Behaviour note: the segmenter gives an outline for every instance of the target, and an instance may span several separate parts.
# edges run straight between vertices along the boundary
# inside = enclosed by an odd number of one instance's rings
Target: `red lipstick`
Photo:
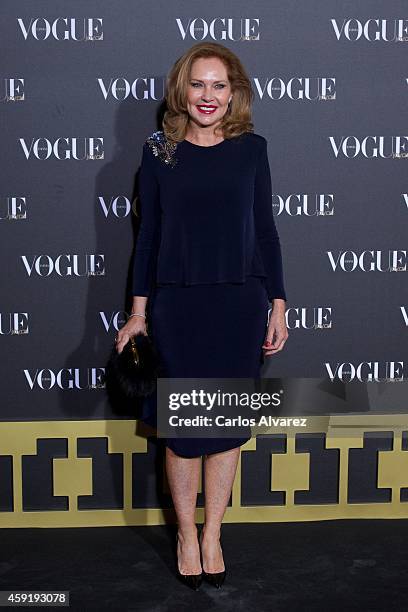
[[[208,115],[214,113],[217,108],[218,107],[211,105],[207,105],[204,104],[200,105],[196,105],[196,107],[200,113]]]

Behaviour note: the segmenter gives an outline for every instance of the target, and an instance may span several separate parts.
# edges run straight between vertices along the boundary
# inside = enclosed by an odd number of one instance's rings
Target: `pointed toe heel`
[[[207,581],[210,584],[219,589],[222,585],[223,584],[226,577],[226,569],[225,569],[221,572],[210,573],[203,570],[202,575],[203,573],[203,579]],[[201,540],[203,533],[202,535],[202,531],[200,537],[199,543],[200,541],[200,550],[201,548],[201,544],[202,544]]]
[[[185,574],[181,574],[177,567],[177,574],[179,579],[184,584],[190,588],[196,591],[198,590],[202,582],[202,574],[196,575]]]
[[[203,576],[203,571],[199,574],[182,574],[179,569],[177,562],[176,567],[177,575],[178,579],[184,584],[190,588],[196,591],[198,590],[202,582]],[[176,547],[177,549],[178,537],[178,532],[176,535]],[[177,551],[176,556],[177,558]]]
[[[203,576],[206,581],[217,588],[221,587],[225,579],[226,575],[226,570],[224,570],[224,571],[216,573],[208,573],[204,571],[203,572]]]

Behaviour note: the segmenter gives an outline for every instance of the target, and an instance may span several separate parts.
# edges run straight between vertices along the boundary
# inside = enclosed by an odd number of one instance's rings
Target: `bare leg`
[[[179,571],[183,574],[200,574],[202,570],[200,559],[200,551],[197,536],[197,530],[195,520],[195,514],[201,462],[201,457],[193,458],[185,458],[174,453],[170,448],[166,446],[166,473],[178,522],[179,543],[177,549],[179,564]]]
[[[211,573],[222,572],[225,568],[223,560],[222,549],[219,541],[222,521],[231,492],[235,476],[240,450],[240,446],[227,451],[206,455],[204,460],[205,488],[205,522],[202,533],[201,546],[203,561],[203,570]]]

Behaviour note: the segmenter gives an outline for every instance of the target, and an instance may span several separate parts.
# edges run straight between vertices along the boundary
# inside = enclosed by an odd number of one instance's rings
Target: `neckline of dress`
[[[198,145],[186,139],[183,140],[183,142],[188,144],[189,145],[198,149],[212,149],[220,146],[224,144],[228,139],[223,138],[225,139],[218,143],[217,143],[214,145],[204,146],[206,145]]]

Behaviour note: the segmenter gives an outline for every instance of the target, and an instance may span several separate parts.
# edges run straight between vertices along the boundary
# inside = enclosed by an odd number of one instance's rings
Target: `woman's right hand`
[[[129,318],[126,324],[118,331],[116,343],[116,349],[118,353],[121,353],[124,347],[130,339],[132,337],[139,334],[148,335],[146,325],[146,319],[140,316],[134,316]]]

